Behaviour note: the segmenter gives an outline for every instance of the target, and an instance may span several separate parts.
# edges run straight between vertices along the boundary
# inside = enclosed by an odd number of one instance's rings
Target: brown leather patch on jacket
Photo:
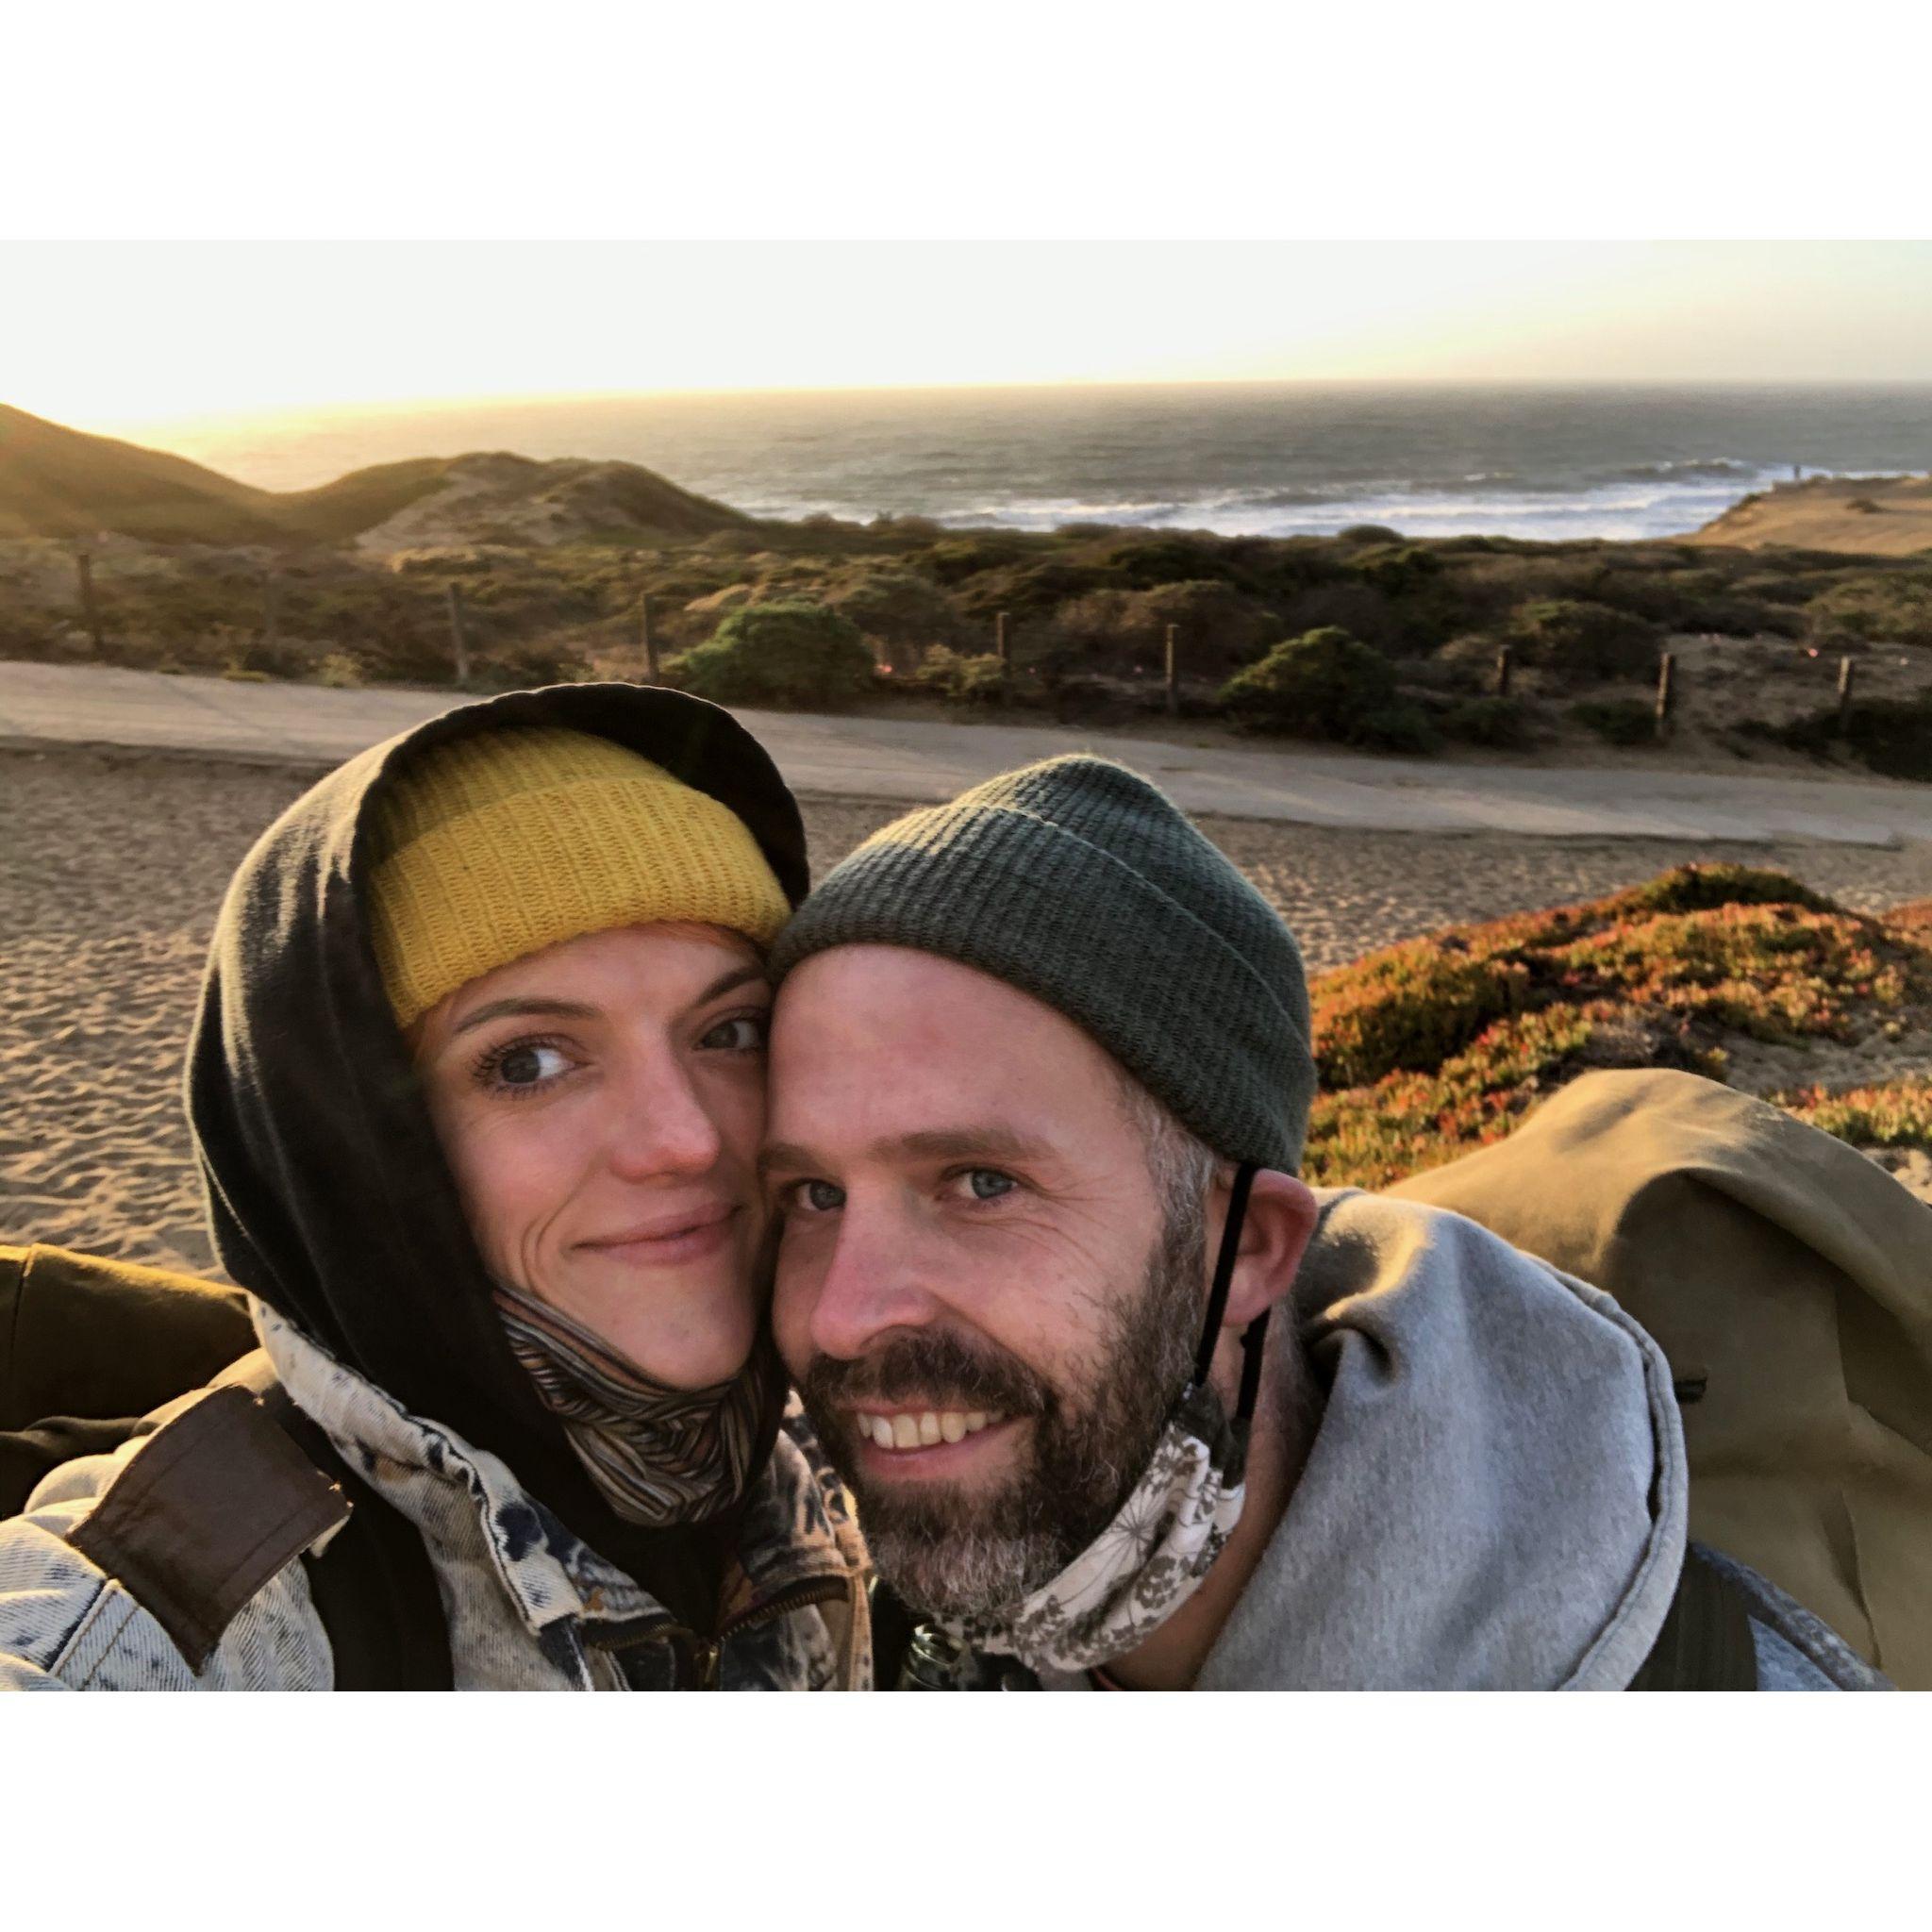
[[[193,1671],[203,1668],[234,1616],[271,1578],[350,1514],[342,1491],[310,1462],[253,1395],[238,1386],[218,1387],[161,1427],[124,1469],[68,1541],[152,1613]]]

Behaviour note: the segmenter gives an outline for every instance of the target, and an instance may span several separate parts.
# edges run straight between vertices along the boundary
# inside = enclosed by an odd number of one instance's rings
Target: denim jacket
[[[291,1399],[424,1538],[446,1616],[457,1690],[606,1690],[674,1688],[684,1634],[661,1604],[576,1539],[525,1491],[504,1461],[400,1405],[258,1303],[252,1308],[259,1337]],[[202,1669],[194,1671],[152,1614],[67,1541],[117,1477],[156,1438],[142,1435],[109,1455],[82,1457],[57,1468],[39,1484],[24,1514],[0,1524],[0,1690],[331,1690],[333,1656],[298,1556],[242,1606]],[[715,1639],[699,1646],[702,1682],[725,1690],[865,1689],[872,1683],[866,1557],[845,1492],[826,1469],[795,1405],[750,1502]]]

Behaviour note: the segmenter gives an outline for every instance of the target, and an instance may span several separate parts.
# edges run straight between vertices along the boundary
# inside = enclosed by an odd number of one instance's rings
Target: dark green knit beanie
[[[1208,1146],[1225,1158],[1292,1172],[1298,1167],[1316,1082],[1304,965],[1291,932],[1262,896],[1159,790],[1122,765],[1078,754],[1046,760],[994,778],[943,806],[909,814],[873,836],[827,874],[778,938],[772,961],[774,980],[814,953],[855,943],[907,947],[955,959],[1009,983],[1072,1018]]]

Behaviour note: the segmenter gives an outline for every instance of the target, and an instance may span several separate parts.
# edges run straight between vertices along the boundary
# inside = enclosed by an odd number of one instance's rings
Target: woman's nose
[[[643,1180],[665,1174],[692,1176],[708,1172],[722,1157],[723,1135],[688,1071],[678,1062],[659,1060],[639,1070],[623,1090],[611,1126],[609,1160],[612,1171],[622,1178]]]

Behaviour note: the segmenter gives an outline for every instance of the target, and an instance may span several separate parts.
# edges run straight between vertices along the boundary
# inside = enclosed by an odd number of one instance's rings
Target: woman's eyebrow
[[[495,1019],[509,1016],[534,1016],[591,1019],[597,1017],[598,1008],[580,1003],[555,999],[512,996],[485,1004],[451,1028],[451,1038]]]
[[[751,963],[726,971],[704,990],[691,1004],[694,1008],[703,1006],[741,986],[752,983],[767,983],[767,974],[761,963]]]

